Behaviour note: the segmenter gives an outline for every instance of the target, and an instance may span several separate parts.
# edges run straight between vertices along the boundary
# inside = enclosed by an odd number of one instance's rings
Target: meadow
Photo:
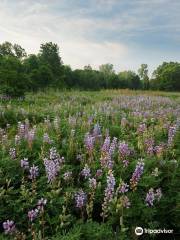
[[[174,240],[180,228],[179,166],[180,156],[180,93],[173,93],[142,91],[118,90],[86,91],[57,91],[49,90],[49,92],[29,93],[22,99],[0,99],[0,239],[62,240],[87,240],[98,239],[119,240],[138,239],[134,231],[137,226],[149,229],[174,229]],[[143,234],[141,239],[162,239],[159,234]]]

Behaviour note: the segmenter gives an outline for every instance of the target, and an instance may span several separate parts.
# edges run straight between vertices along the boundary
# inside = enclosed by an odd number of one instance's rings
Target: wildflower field
[[[149,229],[172,229],[176,234],[180,228],[180,197],[179,193],[180,127],[180,93],[169,93],[120,90],[106,90],[97,92],[70,91],[29,94],[23,99],[0,99],[0,239],[35,240],[94,240],[109,239],[125,240],[138,239],[134,231],[137,226]],[[160,239],[158,234],[154,235],[143,234],[140,239]],[[171,239],[176,239],[176,235]]]

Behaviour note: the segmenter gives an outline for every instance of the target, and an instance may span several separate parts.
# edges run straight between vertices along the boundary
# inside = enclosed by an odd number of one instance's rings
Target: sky
[[[86,65],[90,64],[93,68],[98,69],[99,65],[107,63],[112,63],[117,72],[131,69],[136,72],[142,63],[148,64],[150,73],[160,64],[164,61],[180,61],[180,0],[0,0],[0,43],[7,41],[20,44],[29,53],[38,53],[40,44],[50,41],[58,44],[60,49],[60,54],[64,63],[71,66],[73,69],[82,68]]]

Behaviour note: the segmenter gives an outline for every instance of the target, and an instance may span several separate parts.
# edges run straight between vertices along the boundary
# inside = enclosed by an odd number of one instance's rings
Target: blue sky
[[[83,66],[88,64],[97,69],[100,64],[109,63],[113,63],[117,72],[129,69],[137,71],[141,63],[147,63],[151,72],[160,64],[164,61],[180,61],[180,0],[50,0],[0,0],[0,42],[8,41],[22,45],[29,53],[37,53],[39,49],[40,44],[49,41],[55,42],[59,45],[62,58],[65,64],[70,64],[73,68],[83,68]]]

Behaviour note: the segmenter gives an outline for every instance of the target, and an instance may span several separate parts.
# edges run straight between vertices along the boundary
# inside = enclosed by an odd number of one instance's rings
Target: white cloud
[[[79,68],[89,64],[96,68],[101,64],[108,62],[113,63],[117,70],[130,69],[137,69],[140,64],[144,62],[149,63],[152,68],[163,59],[165,53],[157,48],[152,49],[149,45],[146,49],[137,42],[132,41],[133,37],[140,35],[162,31],[168,35],[171,30],[171,35],[167,36],[174,40],[179,39],[178,35],[180,31],[180,18],[179,14],[180,2],[175,0],[174,1],[162,0],[140,0],[136,1],[116,0],[90,0],[89,8],[76,6],[77,1],[73,0],[50,1],[46,0],[19,0],[15,1],[0,0],[0,42],[7,41],[19,43],[23,47],[30,53],[38,51],[40,43],[50,41],[58,43],[62,58],[65,64],[70,64],[74,68]],[[98,12],[107,13],[128,2],[128,8],[120,12],[116,11],[112,14],[105,17],[99,17]],[[156,24],[153,21],[156,17],[161,22]],[[172,60],[173,52],[170,56]]]
[[[88,40],[86,37],[86,31],[89,29],[96,29],[100,26],[90,19],[83,19],[79,17],[67,19],[67,18],[61,15],[54,15],[47,11],[47,6],[36,2],[26,9],[24,2],[21,2],[20,7],[25,8],[23,12],[14,12],[5,5],[0,11],[0,31],[1,29],[0,41],[6,41],[16,42],[20,44],[28,50],[28,52],[37,52],[37,51],[41,42],[52,41],[59,44],[61,53],[63,60],[66,64],[71,64],[73,68],[82,67],[88,63],[95,67],[103,63],[108,62],[116,63],[119,58],[125,56],[128,51],[126,46],[121,43],[106,41],[99,43],[94,40]]]
[[[120,60],[121,59],[125,57],[128,51],[126,46],[122,45],[123,44],[109,42],[99,43],[92,42],[84,40],[82,41],[78,41],[74,44],[71,42],[66,42],[63,44],[62,53],[63,58],[65,63],[71,62],[71,64],[74,68],[77,67],[79,68],[85,65],[89,64],[93,67],[96,68],[101,64],[109,62],[113,64],[117,64]]]

